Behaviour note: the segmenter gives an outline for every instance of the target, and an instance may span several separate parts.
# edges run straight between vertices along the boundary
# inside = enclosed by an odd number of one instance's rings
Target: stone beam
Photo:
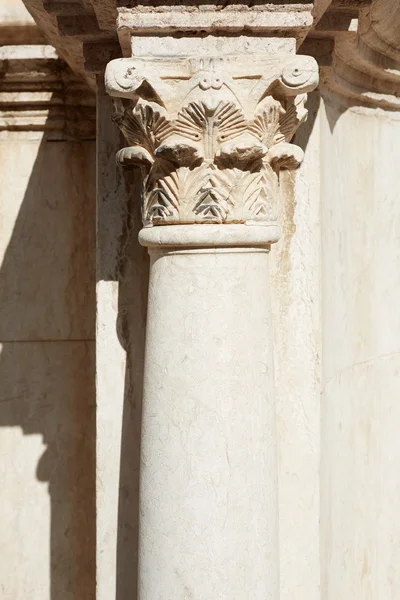
[[[56,49],[60,57],[64,59],[76,75],[85,80],[92,89],[96,89],[96,73],[102,71],[109,60],[121,55],[115,28],[115,19],[104,24],[104,9],[105,3],[116,15],[116,8],[114,2],[97,1],[92,3],[84,0],[62,2],[55,0],[24,0],[25,5],[33,17],[40,30],[45,34],[46,38]]]

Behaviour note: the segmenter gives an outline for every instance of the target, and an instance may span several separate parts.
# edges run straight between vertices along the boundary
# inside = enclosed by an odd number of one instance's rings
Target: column
[[[400,492],[399,399],[400,345],[399,284],[400,250],[397,175],[392,162],[400,157],[400,122],[396,113],[348,112],[341,114],[337,108],[326,103],[324,110],[322,160],[322,197],[323,267],[322,292],[323,338],[321,480],[322,488],[321,507],[322,595],[327,600],[358,598],[395,599],[400,595],[400,547],[399,498]],[[332,116],[337,122],[331,131]]]
[[[397,165],[400,158],[399,73],[395,60],[400,58],[399,7],[397,0],[376,0],[361,12],[357,39],[347,46],[336,43],[336,57],[342,55],[342,62],[334,60],[335,75],[341,82],[341,92],[324,85],[321,127],[322,323],[321,468],[321,593],[324,600],[363,598],[395,600],[400,594],[400,524],[399,517],[400,471],[399,425],[400,317],[399,311],[400,223]]]
[[[148,247],[151,259],[146,340],[141,451],[140,515],[138,596],[140,600],[203,598],[278,600],[279,594],[276,435],[268,265],[269,246],[279,240],[280,169],[295,169],[302,160],[302,150],[289,142],[306,115],[305,94],[316,86],[319,74],[315,60],[304,56],[249,53],[245,55],[140,57],[111,61],[106,72],[106,89],[118,99],[114,118],[129,144],[118,153],[118,162],[125,167],[139,166],[144,181],[141,202],[144,227],[138,236],[141,244]]]

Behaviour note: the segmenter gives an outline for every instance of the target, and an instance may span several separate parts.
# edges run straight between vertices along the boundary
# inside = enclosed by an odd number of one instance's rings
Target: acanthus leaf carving
[[[268,163],[264,163],[260,169],[248,175],[245,179],[243,193],[243,207],[248,219],[252,218],[255,221],[273,221],[275,217],[277,208],[277,196],[278,180],[272,168]]]
[[[197,71],[195,59],[180,60],[178,65],[168,61],[164,83],[162,73],[155,76],[150,58],[148,79],[142,64],[136,69],[133,59],[128,59],[131,76],[122,79],[125,87],[111,90],[112,95],[130,97],[130,105],[115,116],[115,120],[130,145],[119,152],[118,161],[125,165],[139,165],[144,177],[143,208],[144,225],[158,225],[176,223],[232,223],[271,222],[277,220],[277,199],[279,195],[279,173],[281,169],[295,169],[303,158],[302,150],[290,142],[299,125],[305,118],[305,92],[317,84],[317,67],[309,57],[290,57],[290,67],[283,62],[276,80],[252,73],[250,63],[248,75],[235,76],[235,66],[232,60],[214,59],[200,60]],[[114,82],[121,79],[121,58],[117,63],[118,77],[110,75],[105,78]],[[176,98],[171,96],[171,81],[175,76]],[[156,90],[170,90],[155,102]],[[305,60],[306,73],[302,75],[301,64]],[[261,86],[263,79],[267,87],[263,93]],[[163,69],[158,60],[158,69]]]
[[[115,113],[113,117],[114,122],[118,125],[124,136],[130,145],[125,152],[120,151],[118,158],[120,164],[130,163],[134,161],[140,164],[142,155],[142,161],[146,167],[154,163],[156,150],[160,143],[171,133],[172,129],[168,116],[165,110],[157,104],[138,99],[136,103],[124,109],[120,105],[120,111]]]

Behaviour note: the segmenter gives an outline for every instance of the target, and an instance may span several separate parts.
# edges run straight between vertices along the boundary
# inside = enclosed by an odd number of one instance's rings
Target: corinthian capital
[[[314,59],[304,56],[262,56],[248,55],[219,58],[138,58],[113,60],[108,66],[106,73],[106,88],[112,96],[127,99],[116,103],[119,109],[114,118],[129,144],[118,153],[119,164],[140,166],[143,174],[143,197],[142,212],[145,225],[205,223],[270,223],[276,221],[280,170],[297,168],[302,159],[302,150],[290,142],[296,130],[307,114],[304,105],[306,94],[317,86],[318,68]]]

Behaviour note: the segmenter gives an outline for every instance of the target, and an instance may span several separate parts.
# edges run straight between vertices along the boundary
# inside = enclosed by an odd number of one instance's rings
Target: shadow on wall
[[[2,594],[2,600],[95,600],[95,402],[94,379],[95,258],[95,149],[93,141],[75,142],[21,139],[10,133],[8,139],[0,140],[2,187],[0,194],[0,211],[2,226],[0,285],[0,427],[19,427],[28,439],[0,430],[2,493]],[[31,471],[33,447],[31,434],[40,434],[46,448],[37,465],[36,473]],[[45,493],[37,481],[49,483],[50,515]],[[16,438],[21,440],[19,448],[15,443]]]
[[[305,106],[308,112],[307,119],[300,127],[294,136],[293,143],[301,147],[303,151],[306,151],[307,145],[314,127],[317,115],[319,110],[321,99],[319,91],[314,91],[308,94]]]
[[[99,487],[99,499],[101,507],[98,517],[98,526],[110,546],[97,549],[112,561],[116,558],[116,574],[111,568],[109,578],[105,573],[107,568],[102,570],[99,582],[103,596],[105,588],[113,600],[133,600],[137,599],[140,441],[144,356],[149,267],[148,251],[138,244],[138,234],[142,226],[140,207],[141,180],[139,169],[123,169],[116,164],[115,154],[125,143],[118,129],[109,117],[113,112],[113,103],[111,97],[105,93],[103,77],[98,79],[98,189],[97,212],[97,280],[104,283],[99,288],[98,308],[100,329],[104,310],[108,318],[114,309],[110,305],[117,292],[114,284],[118,284],[118,312],[115,316],[118,340],[112,339],[107,347],[108,336],[113,337],[115,330],[108,331],[105,340],[99,335],[99,356],[107,356],[115,343],[119,343],[126,352],[124,388],[122,415],[118,414],[120,410],[120,398],[113,398],[112,380],[120,376],[119,364],[110,364],[110,370],[106,374],[107,396],[99,398],[99,460],[98,469],[101,480],[103,467],[109,472],[107,453],[109,445],[121,432],[120,462],[114,466],[119,472],[118,507],[111,506],[112,513],[109,518],[110,503],[106,502],[108,509],[104,509],[102,497],[108,491]],[[104,415],[114,410],[118,416],[108,428],[106,420],[101,415],[104,408]],[[113,509],[118,509],[117,540],[114,539]],[[106,322],[105,329],[112,325]],[[116,390],[120,387],[116,380]],[[103,296],[102,289],[107,290]]]
[[[324,95],[324,109],[327,120],[329,127],[331,133],[333,133],[337,123],[342,115],[347,112],[347,109],[340,104],[335,98],[334,96]]]

